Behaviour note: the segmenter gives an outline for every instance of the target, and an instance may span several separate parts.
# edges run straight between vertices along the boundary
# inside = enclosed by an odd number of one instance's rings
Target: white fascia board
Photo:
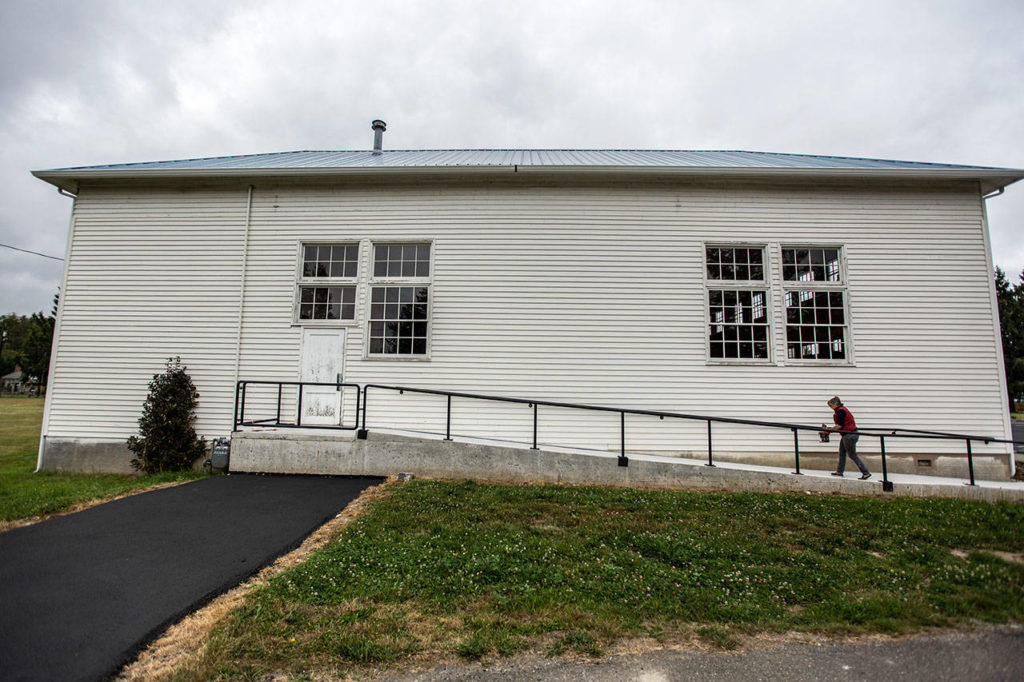
[[[438,177],[458,175],[503,175],[511,173],[568,176],[623,176],[778,179],[887,179],[942,180],[978,180],[983,193],[1003,188],[1024,178],[1024,171],[1009,169],[859,169],[837,168],[766,168],[732,167],[596,166],[489,165],[485,166],[404,166],[370,167],[188,169],[89,169],[32,171],[34,176],[59,188],[75,193],[81,180],[130,180],[189,179],[206,180],[219,179],[252,180],[261,178],[400,177]]]

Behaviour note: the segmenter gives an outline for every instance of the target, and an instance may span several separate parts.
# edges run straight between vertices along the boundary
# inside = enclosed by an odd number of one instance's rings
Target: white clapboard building
[[[826,399],[839,394],[862,426],[1010,437],[985,206],[986,197],[1024,176],[1024,171],[955,165],[732,151],[546,150],[368,151],[294,152],[37,171],[33,174],[74,198],[39,457],[41,469],[127,470],[125,440],[134,433],[151,377],[179,355],[201,393],[196,429],[208,438],[261,430],[298,439],[309,435],[286,425],[354,427],[358,418],[355,388],[307,387],[303,393],[287,382],[308,381],[401,386],[565,403],[810,425],[832,420]],[[450,425],[445,396],[370,389],[367,428],[529,447],[536,436],[539,446],[618,452],[625,427],[629,452],[702,458],[708,450],[707,422],[583,410],[454,398]],[[791,430],[715,422],[715,456],[772,464],[794,457]],[[963,463],[965,441],[893,438],[887,444],[891,470],[938,470],[939,462]],[[981,469],[1004,477],[1013,463],[1009,444],[977,442],[973,451]],[[835,446],[804,432],[802,455],[834,458]],[[352,439],[354,431],[326,429],[319,438]],[[876,455],[880,443],[862,438],[861,454]]]

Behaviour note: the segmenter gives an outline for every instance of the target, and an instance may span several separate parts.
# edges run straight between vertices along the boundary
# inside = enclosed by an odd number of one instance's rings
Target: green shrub
[[[127,447],[137,456],[130,462],[135,469],[150,474],[165,471],[177,471],[189,469],[197,459],[206,455],[206,441],[197,437],[194,427],[194,411],[198,403],[199,394],[178,357],[168,359],[164,373],[154,376],[139,422],[139,435],[129,437]]]

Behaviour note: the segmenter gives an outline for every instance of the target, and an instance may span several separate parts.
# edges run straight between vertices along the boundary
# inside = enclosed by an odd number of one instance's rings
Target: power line
[[[18,251],[40,256],[60,261],[65,259],[57,257],[41,253],[12,246],[5,244],[0,244],[0,247],[3,247]]]

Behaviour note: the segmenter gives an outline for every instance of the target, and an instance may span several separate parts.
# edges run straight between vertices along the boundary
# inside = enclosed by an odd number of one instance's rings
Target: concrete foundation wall
[[[43,449],[40,470],[77,473],[140,474],[130,465],[135,456],[127,447],[125,441],[57,439],[47,438]],[[206,459],[205,455],[192,464],[194,469],[200,469]]]
[[[127,474],[136,473],[129,463],[134,456],[123,440],[88,440],[47,438],[43,447],[40,470],[85,473],[106,473]]]
[[[230,468],[234,471],[315,474],[390,475],[400,470],[436,477],[521,481],[583,482],[612,485],[650,485],[646,483],[632,483],[637,472],[603,474],[595,479],[577,480],[581,471],[590,471],[579,458],[602,471],[616,461],[614,455],[583,455],[477,445],[407,437],[380,432],[371,432],[367,441],[356,440],[353,432],[326,436],[297,433],[261,432],[233,434]],[[44,444],[41,470],[49,471],[129,474],[136,473],[129,463],[134,456],[122,441],[58,439],[48,438]],[[892,455],[887,458],[888,473],[968,478],[967,456],[920,455]],[[767,453],[755,456],[739,454],[716,454],[715,461],[793,468],[793,454]],[[1008,456],[975,456],[975,477],[984,480],[1006,480],[1009,476]],[[801,453],[801,468],[822,470],[835,469],[837,454]],[[879,478],[882,471],[879,455],[861,454],[866,466]],[[848,460],[847,473],[856,473],[856,467]],[[629,469],[634,469],[641,461],[634,456]],[[667,467],[681,466],[670,462]]]
[[[898,485],[893,493],[883,493],[878,480],[866,483],[856,480],[750,471],[691,464],[659,458],[631,457],[628,467],[619,467],[615,456],[542,451],[413,438],[372,431],[366,441],[348,437],[266,433],[236,433],[232,440],[230,470],[236,472],[263,472],[301,474],[390,475],[405,472],[427,477],[483,480],[506,483],[542,482],[640,487],[706,489],[736,489],[772,492],[844,492],[874,495],[908,495],[1024,501],[1024,487],[1013,489],[940,485]]]

